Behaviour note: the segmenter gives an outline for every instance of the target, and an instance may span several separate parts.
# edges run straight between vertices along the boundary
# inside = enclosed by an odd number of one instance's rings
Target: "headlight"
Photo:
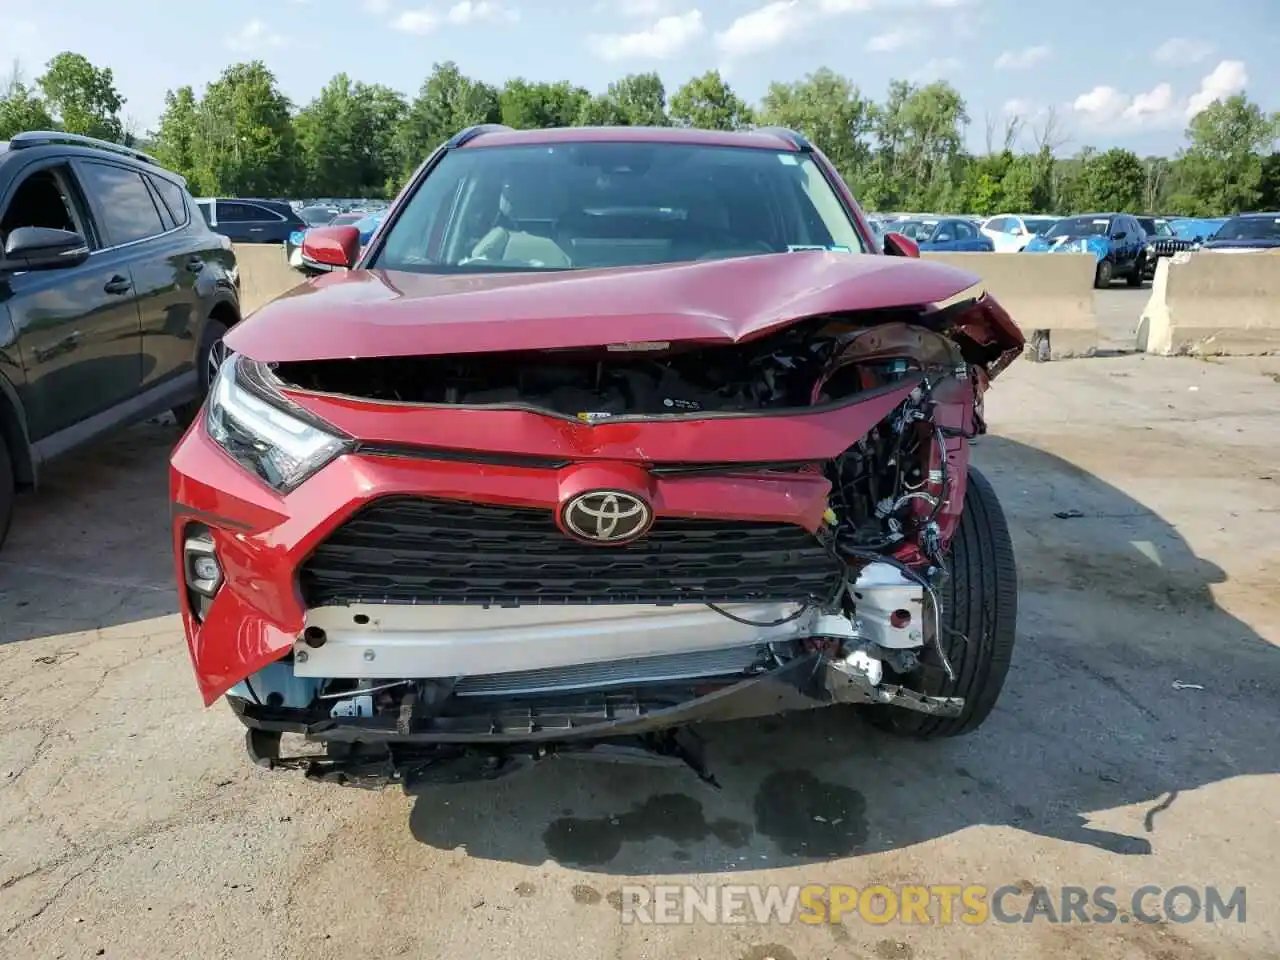
[[[209,435],[231,457],[274,489],[284,493],[292,490],[332,460],[353,447],[353,441],[309,414],[293,406],[267,382],[263,365],[239,356],[233,356],[223,363],[211,390],[207,407],[206,424]]]
[[[1154,244],[1148,244],[1145,248],[1146,253],[1150,255],[1155,255],[1156,251]]]

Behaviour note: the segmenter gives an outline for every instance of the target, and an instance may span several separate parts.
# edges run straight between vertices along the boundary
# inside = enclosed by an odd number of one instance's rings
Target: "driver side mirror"
[[[4,257],[0,264],[0,270],[16,271],[57,269],[76,266],[85,262],[90,252],[84,237],[76,232],[53,228],[28,226],[16,228],[9,233],[4,245]]]
[[[884,235],[883,247],[886,255],[915,258],[920,258],[920,249],[918,244],[910,238],[902,234],[894,232],[889,232]]]
[[[1113,234],[1113,238],[1117,240],[1121,240],[1127,238],[1127,231],[1121,230]]]
[[[360,236],[358,228],[348,225],[310,228],[304,235],[301,251],[303,271],[311,273],[329,272],[338,269],[350,269],[358,258],[360,250]]]

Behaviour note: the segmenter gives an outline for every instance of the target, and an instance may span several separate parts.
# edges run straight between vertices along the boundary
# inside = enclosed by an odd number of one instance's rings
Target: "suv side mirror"
[[[90,252],[84,237],[77,232],[45,227],[18,227],[11,231],[4,244],[4,259],[0,263],[0,269],[11,271],[56,269],[80,265],[87,259]]]
[[[304,235],[301,251],[304,270],[311,272],[327,272],[337,269],[349,269],[358,259],[360,248],[360,233],[356,227],[348,225],[310,228]]]
[[[1120,230],[1113,234],[1113,238],[1117,240],[1121,240],[1126,238],[1128,234],[1125,230]]]
[[[887,232],[884,237],[883,246],[885,255],[915,258],[920,258],[920,249],[918,244],[910,238],[902,234],[894,232]]]

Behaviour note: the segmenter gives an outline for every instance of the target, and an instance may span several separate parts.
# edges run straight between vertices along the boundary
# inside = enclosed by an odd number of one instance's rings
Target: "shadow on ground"
[[[169,540],[167,455],[182,434],[174,423],[147,422],[129,429],[103,443],[52,463],[42,471],[40,490],[18,496],[11,530],[0,557],[0,645],[39,637],[80,632],[135,622],[177,612],[177,598]]]
[[[1215,603],[1210,587],[1225,578],[1219,568],[1197,557],[1170,524],[1131,497],[1065,461],[1017,442],[990,437],[976,450],[977,462],[997,486],[1014,532],[1021,578],[1019,642],[1002,701],[983,729],[963,739],[930,743],[897,740],[875,730],[844,708],[703,728],[721,790],[706,786],[685,771],[612,766],[558,758],[501,782],[429,789],[416,796],[410,828],[419,841],[444,850],[462,846],[474,857],[533,864],[549,859],[606,873],[653,874],[755,869],[897,849],[979,825],[1002,825],[1123,855],[1147,855],[1160,838],[1161,816],[1186,791],[1241,775],[1280,772],[1273,732],[1280,726],[1280,651]],[[1090,813],[1128,805],[1146,806],[1141,830],[1130,836],[1091,827]]]

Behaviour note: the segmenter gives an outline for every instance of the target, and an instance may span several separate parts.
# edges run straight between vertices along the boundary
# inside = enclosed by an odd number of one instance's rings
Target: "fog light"
[[[188,536],[184,544],[186,582],[189,589],[205,597],[213,597],[221,585],[223,577],[211,535],[206,530],[196,534]]]

